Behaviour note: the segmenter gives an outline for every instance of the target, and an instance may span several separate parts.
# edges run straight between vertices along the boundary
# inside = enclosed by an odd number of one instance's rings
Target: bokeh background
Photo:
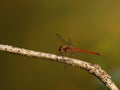
[[[74,56],[75,58],[84,60],[93,63],[98,64],[112,76],[112,80],[115,82],[118,87],[120,87],[120,0],[100,0],[102,1],[94,0],[37,0],[2,0],[0,3],[0,44],[6,44],[16,46],[39,51],[51,53],[58,54],[57,50],[59,46],[64,44],[56,37],[56,33],[58,33],[66,40],[71,37],[73,45],[82,49],[87,49],[100,52],[104,55],[98,56],[81,53],[76,53]],[[95,76],[89,75],[86,71],[59,63],[48,61],[42,59],[40,60],[12,54],[0,52],[0,90],[107,90],[103,83],[100,82]]]

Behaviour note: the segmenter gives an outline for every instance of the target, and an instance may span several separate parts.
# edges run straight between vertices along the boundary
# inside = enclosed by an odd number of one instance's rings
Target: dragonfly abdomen
[[[74,48],[73,51],[76,52],[82,52],[90,54],[98,55],[102,55],[100,53],[88,50],[83,50],[76,48]]]

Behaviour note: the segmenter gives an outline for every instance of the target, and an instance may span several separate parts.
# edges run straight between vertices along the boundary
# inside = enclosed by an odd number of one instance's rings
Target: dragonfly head
[[[60,46],[58,50],[59,52],[63,53],[64,51],[64,46]]]

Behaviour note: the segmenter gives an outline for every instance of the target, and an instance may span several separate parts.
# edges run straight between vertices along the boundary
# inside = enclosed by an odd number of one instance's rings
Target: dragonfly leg
[[[71,57],[75,56],[73,54],[75,53],[71,52],[66,52],[66,56]]]
[[[71,52],[59,52],[58,55],[66,56],[69,57],[73,57],[74,55],[73,54],[75,53]]]
[[[60,52],[56,55],[66,56],[66,53],[64,52]]]

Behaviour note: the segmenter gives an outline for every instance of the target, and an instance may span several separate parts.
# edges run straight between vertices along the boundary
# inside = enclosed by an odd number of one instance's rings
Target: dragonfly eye
[[[62,46],[60,46],[58,50],[60,52],[64,52],[64,50]]]

